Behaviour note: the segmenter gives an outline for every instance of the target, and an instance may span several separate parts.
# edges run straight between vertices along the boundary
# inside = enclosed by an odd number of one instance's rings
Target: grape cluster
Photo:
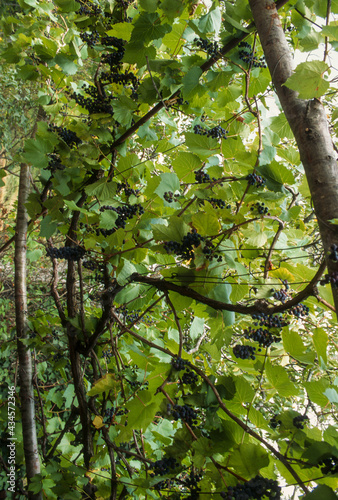
[[[78,261],[83,258],[84,254],[85,254],[85,250],[79,246],[71,247],[66,246],[68,247],[55,248],[57,247],[47,247],[46,251],[47,255],[53,259],[63,259],[71,261]]]
[[[323,285],[330,283],[331,284],[333,288],[338,288],[338,271],[335,271],[330,274],[331,275],[327,274],[325,275],[324,279],[320,281],[320,284]]]
[[[91,271],[92,271],[96,270],[98,266],[96,262],[92,260],[87,260],[82,263],[83,267]]]
[[[209,42],[208,40],[200,38],[195,38],[194,42],[196,43],[197,47],[198,47],[212,57],[217,57],[219,53],[219,50],[217,42]]]
[[[223,259],[221,255],[216,249],[216,248],[212,243],[211,241],[206,241],[204,247],[202,251],[204,255],[205,255],[207,260],[212,261],[215,257],[217,261],[218,262],[222,262]]]
[[[165,457],[162,459],[158,460],[154,462],[153,467],[153,471],[152,477],[157,476],[163,476],[171,473],[173,469],[175,469],[178,465],[178,463],[174,457]]]
[[[253,329],[249,328],[249,329],[244,331],[245,337],[247,339],[249,339],[258,342],[260,347],[268,347],[274,342],[279,342],[281,341],[281,337],[276,336],[272,334],[269,330],[264,330],[263,328]]]
[[[132,389],[137,389],[142,388],[147,389],[149,385],[149,382],[147,381],[143,382],[141,381],[125,379],[128,384],[129,384]]]
[[[330,474],[338,474],[338,458],[335,456],[331,456],[320,461],[318,464],[321,468],[321,472],[325,475]]]
[[[179,194],[175,194],[171,191],[170,191],[163,193],[163,197],[168,203],[176,202],[180,195]]]
[[[140,196],[139,195],[139,190],[135,190],[131,188],[128,182],[123,182],[125,183],[118,183],[117,188],[117,193],[120,193],[120,191],[124,190],[124,194],[128,197],[132,195],[136,197]]]
[[[293,425],[298,429],[303,429],[304,427],[304,422],[310,419],[305,415],[299,415],[293,418]]]
[[[108,47],[116,49],[114,51],[103,55],[101,61],[109,65],[113,72],[116,67],[120,66],[122,60],[124,55],[125,50],[124,45],[125,45],[125,41],[116,37],[111,36],[101,37],[101,44]]]
[[[124,304],[116,309],[116,312],[123,317],[124,321],[125,322],[129,323],[133,323],[139,319],[139,311],[130,312]]]
[[[55,172],[57,170],[64,170],[65,168],[66,167],[62,164],[60,159],[59,156],[53,153],[49,155],[49,160],[48,164],[47,169],[51,171],[51,173]]]
[[[246,180],[248,181],[249,185],[259,187],[264,187],[266,183],[266,179],[265,179],[259,175],[258,175],[254,173],[251,173],[246,176]]]
[[[131,72],[128,72],[127,70],[123,73],[118,72],[118,68],[116,68],[116,72],[114,68],[114,71],[110,73],[102,72],[100,76],[100,80],[101,82],[105,82],[119,84],[126,86],[130,83],[135,91],[137,89],[139,85],[139,81],[137,77]]]
[[[190,103],[182,98],[184,97],[178,97],[176,101],[176,104],[181,105],[187,105]]]
[[[289,298],[289,294],[285,291],[287,290],[282,289],[274,292],[273,297],[277,300],[281,301],[284,304]]]
[[[190,362],[187,360],[181,358],[181,357],[171,358],[171,364],[175,370],[179,371],[183,370],[188,366],[190,366]]]
[[[336,262],[338,261],[338,245],[334,244],[332,244],[330,248],[331,250],[331,252],[329,256],[330,259]]]
[[[230,500],[252,500],[250,499],[260,500],[264,498],[271,500],[281,500],[281,489],[279,486],[277,481],[259,476],[258,474],[257,476],[248,481],[243,484],[239,484],[234,487],[229,486],[227,492],[221,492],[220,495],[223,499]]]
[[[253,324],[256,326],[264,326],[268,328],[281,328],[287,325],[288,323],[282,315],[271,315],[264,313],[257,313],[252,315],[252,320],[256,320],[258,321]]]
[[[95,30],[92,31],[88,33],[86,32],[81,33],[80,36],[81,40],[86,43],[89,47],[93,48],[98,42],[100,37],[98,32]]]
[[[183,420],[191,427],[194,427],[197,423],[197,412],[192,408],[188,405],[186,404],[182,406],[178,405],[174,405],[172,412],[172,415],[175,421],[182,419]]]
[[[288,313],[297,317],[298,318],[304,317],[309,315],[309,307],[301,303],[299,303],[288,310]]]
[[[187,369],[183,374],[181,378],[183,384],[189,385],[192,384],[196,383],[198,380],[198,375],[190,369]]]
[[[226,205],[226,203],[224,200],[220,199],[212,198],[208,198],[207,201],[209,201],[214,208],[218,208],[222,209],[227,208],[229,209],[231,207],[230,205]]]
[[[211,180],[216,180],[215,178],[211,179],[209,175],[202,170],[197,170],[199,171],[194,171],[195,177],[195,181],[200,184],[204,183],[211,182]]]
[[[168,254],[173,253],[185,259],[189,260],[194,257],[194,253],[193,249],[199,246],[201,241],[204,241],[204,238],[200,235],[199,235],[195,229],[192,229],[190,233],[189,233],[183,237],[182,244],[175,241],[169,241],[164,243],[164,248]]]
[[[268,214],[269,208],[265,206],[264,202],[257,202],[249,209],[252,211],[257,210],[258,213],[262,215]]]
[[[227,135],[226,134],[228,133],[225,129],[218,125],[208,130],[203,127],[202,126],[197,124],[198,125],[195,125],[193,130],[195,134],[199,135],[203,135],[217,139],[227,139]]]
[[[131,205],[128,204],[117,207],[107,206],[101,206],[100,211],[110,210],[114,211],[119,215],[115,221],[115,227],[111,229],[101,229],[97,230],[97,234],[101,233],[104,236],[108,236],[114,233],[117,228],[125,228],[128,219],[132,219],[136,214],[143,215],[144,211],[143,207],[139,204]]]
[[[238,358],[245,360],[246,359],[250,359],[254,360],[256,359],[255,355],[255,351],[256,351],[255,347],[244,345],[236,344],[233,349],[233,353],[237,359]]]
[[[99,7],[89,0],[76,0],[81,6],[77,13],[81,15],[85,15],[90,17],[94,17],[100,15],[102,11]]]
[[[88,86],[90,87],[82,86],[83,90],[88,97],[83,96],[82,94],[74,93],[71,94],[71,98],[73,98],[77,104],[87,110],[89,114],[104,113],[113,115],[113,109],[110,103],[111,98],[105,95],[100,94],[95,86]]]
[[[251,46],[248,42],[241,42],[238,46],[243,49],[239,51],[239,58],[244,62],[248,64],[252,64],[252,66],[256,68],[260,67],[261,68],[265,68],[267,67],[264,56],[258,58],[255,56]]]
[[[76,146],[82,143],[81,139],[78,137],[76,133],[66,128],[60,127],[53,125],[49,125],[49,130],[53,132],[57,132],[57,133],[62,140],[71,148],[71,147]]]
[[[128,414],[129,411],[130,410],[117,407],[113,407],[105,410],[105,414],[103,422],[107,424],[113,423],[112,424],[112,425],[116,425],[116,422],[110,422],[117,416],[122,416]]]
[[[182,475],[180,479],[180,483],[186,488],[190,490],[190,495],[187,497],[185,497],[185,500],[197,500],[201,497],[199,497],[199,493],[201,489],[198,484],[201,480],[203,476],[204,475],[200,472],[195,472],[193,468],[189,474]]]
[[[105,359],[109,362],[112,356],[113,356],[113,351],[112,353],[111,349],[107,349],[109,350],[104,350],[102,353],[104,359]]]
[[[270,420],[269,425],[274,429],[276,429],[279,424],[280,426],[282,422],[279,418],[277,421],[278,414],[275,414]]]

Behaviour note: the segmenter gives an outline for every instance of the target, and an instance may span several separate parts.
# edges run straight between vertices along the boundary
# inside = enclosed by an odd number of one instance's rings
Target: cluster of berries
[[[200,184],[206,183],[209,182],[217,180],[214,178],[211,179],[209,175],[202,170],[197,170],[199,171],[194,171],[195,177],[195,181]]]
[[[87,260],[82,263],[83,267],[91,271],[93,271],[97,269],[98,265],[95,261],[91,260]]]
[[[128,182],[123,182],[125,183],[118,183],[117,188],[117,193],[119,193],[123,190],[124,190],[124,194],[128,197],[132,195],[136,197],[140,196],[139,195],[139,190],[135,190],[131,188]]]
[[[82,247],[78,246],[74,246],[76,247],[63,247],[59,248],[53,247],[47,247],[46,251],[47,255],[53,259],[63,259],[71,261],[78,261],[83,258],[84,255],[86,251]]]
[[[117,207],[107,206],[101,206],[100,211],[111,210],[117,213],[119,215],[115,221],[115,227],[111,229],[101,229],[97,230],[98,235],[100,232],[104,236],[108,236],[112,234],[119,228],[125,228],[128,219],[132,219],[136,214],[143,215],[144,211],[143,207],[139,204],[131,205],[128,204]]]
[[[207,260],[212,261],[215,257],[218,263],[222,262],[223,258],[220,253],[216,250],[216,248],[212,243],[211,241],[207,241],[206,240],[205,245],[202,251],[205,256]]]
[[[299,303],[288,310],[288,313],[298,318],[305,317],[309,315],[309,307],[301,303]]]
[[[190,475],[185,474],[180,477],[180,483],[186,488],[190,490],[190,495],[185,499],[188,500],[198,500],[200,497],[199,493],[201,489],[198,484],[201,480],[203,476],[202,472],[197,472],[196,473],[194,469],[192,469],[189,474]]]
[[[165,457],[162,459],[158,460],[154,462],[153,467],[153,474],[151,474],[152,477],[157,476],[163,476],[171,473],[173,469],[175,469],[178,465],[178,463],[174,457]]]
[[[265,179],[259,175],[258,175],[254,173],[251,173],[246,176],[246,180],[248,181],[249,185],[259,187],[264,187],[266,183],[266,179]]]
[[[324,279],[320,281],[320,284],[323,285],[330,283],[331,284],[333,288],[338,288],[338,271],[335,271],[330,274],[331,275],[327,274],[325,275]]]
[[[125,50],[125,41],[116,37],[112,36],[101,37],[101,44],[115,50],[106,54],[102,55],[102,62],[109,64],[112,71],[116,71],[116,67],[120,66]]]
[[[263,313],[257,313],[252,315],[252,319],[258,321],[254,323],[254,326],[264,326],[268,328],[281,328],[287,325],[288,323],[282,315],[275,315]]]
[[[86,32],[81,33],[80,36],[81,40],[86,43],[89,47],[93,48],[98,42],[100,38],[100,37],[99,33],[95,30],[92,31],[88,33]]]
[[[243,49],[239,51],[239,58],[244,62],[251,65],[256,68],[265,68],[267,67],[264,56],[258,58],[255,56],[251,46],[248,42],[241,42],[238,46]]]
[[[287,290],[282,289],[274,292],[273,297],[277,300],[281,301],[284,304],[289,298],[289,294],[285,291]]]
[[[103,12],[102,11],[99,7],[89,0],[75,0],[80,4],[80,8],[77,12],[77,14],[81,15],[85,15],[90,17],[94,17],[99,15]]]
[[[174,406],[171,412],[172,414],[173,419],[176,421],[181,419],[187,423],[190,427],[194,427],[197,423],[197,419],[198,415],[196,411],[191,407],[186,404],[182,406],[180,405],[174,405]]]
[[[279,418],[277,421],[278,414],[276,414],[270,419],[269,426],[270,424],[271,428],[276,429],[278,425],[281,425],[282,423],[282,422]]]
[[[298,429],[303,429],[304,427],[304,422],[310,419],[305,415],[299,415],[293,418],[293,425]]]
[[[85,86],[85,84],[82,88],[85,94],[86,94],[90,97],[86,97],[81,94],[75,93],[75,92],[71,94],[71,98],[73,98],[78,105],[87,110],[89,114],[97,114],[102,113],[113,114],[113,109],[110,102],[111,98],[104,94],[100,94],[96,86]]]
[[[193,259],[194,255],[194,251],[193,249],[199,246],[201,241],[204,241],[204,238],[193,228],[190,233],[189,233],[183,237],[182,244],[175,241],[169,241],[164,243],[164,248],[168,254],[173,253],[187,260]]]
[[[60,159],[59,156],[53,153],[49,155],[49,160],[47,168],[49,170],[53,173],[54,172],[57,170],[64,170],[65,168],[66,167],[62,164]]]
[[[252,205],[250,209],[252,211],[257,210],[258,213],[262,215],[268,214],[269,210],[265,205],[263,202],[256,202],[253,207]]]
[[[255,351],[256,351],[255,347],[244,345],[236,344],[233,349],[233,353],[236,358],[239,358],[244,360],[246,359],[250,359],[254,360],[256,359],[255,355]]]
[[[219,50],[217,42],[209,42],[208,40],[200,38],[195,38],[194,42],[196,43],[197,47],[198,47],[212,57],[217,57],[219,53]]]
[[[239,484],[234,487],[230,486],[228,487],[227,492],[221,492],[220,495],[223,499],[228,500],[240,500],[261,499],[265,498],[271,500],[281,500],[281,489],[279,486],[277,481],[259,476],[258,474],[257,476],[251,479],[243,484]]]
[[[179,105],[188,105],[189,103],[189,102],[185,100],[181,97],[178,97],[176,101],[176,104]]]
[[[190,369],[186,369],[181,378],[182,383],[188,385],[196,383],[198,380],[198,375]]]
[[[100,76],[100,81],[101,81],[118,84],[125,86],[130,83],[135,90],[137,89],[139,85],[139,81],[137,77],[131,72],[128,72],[126,69],[124,73],[122,73],[115,71],[111,73],[102,72]]]
[[[171,358],[171,364],[175,370],[180,371],[185,369],[186,367],[191,365],[189,361],[181,358],[182,357]]]
[[[330,248],[331,250],[331,252],[329,256],[330,259],[336,262],[338,261],[338,245],[334,244],[332,244]]]
[[[208,198],[207,201],[209,201],[214,208],[221,208],[219,209],[229,208],[227,209],[231,208],[231,206],[226,204],[225,200],[213,198]]]
[[[325,475],[330,474],[338,474],[338,458],[335,456],[331,456],[320,461],[318,464],[321,468],[321,472]]]
[[[106,409],[104,418],[103,422],[107,424],[107,423],[110,424],[113,419],[115,419],[116,416],[121,416],[125,415],[130,411],[127,409],[125,409],[117,407],[116,408],[112,407],[113,408]],[[116,422],[113,422],[112,425],[116,425]]]
[[[143,382],[135,380],[132,380],[126,379],[126,381],[130,386],[132,389],[136,389],[141,388],[147,389],[149,385],[149,382],[147,381]]]
[[[163,198],[169,203],[173,203],[171,202],[177,201],[180,195],[179,194],[175,194],[171,191],[169,191],[164,193]]]
[[[109,350],[104,350],[102,353],[103,358],[107,360],[108,363],[109,361],[113,355],[113,353],[111,349],[107,349]]]
[[[125,323],[132,323],[136,322],[139,318],[139,311],[130,312],[127,308],[126,305],[121,305],[116,309],[116,313],[117,313],[122,316]]]
[[[197,124],[198,125],[195,125],[193,130],[195,134],[199,135],[203,135],[209,137],[217,139],[227,139],[227,131],[219,125],[214,127],[213,128],[208,130],[203,127],[202,126]]]
[[[54,132],[56,132],[63,141],[71,148],[78,145],[82,143],[81,139],[78,137],[76,133],[66,128],[60,127],[53,125],[49,125],[48,130]]]
[[[246,339],[249,339],[258,342],[260,347],[264,347],[266,348],[270,346],[274,342],[279,342],[281,341],[281,337],[276,336],[272,334],[269,330],[264,330],[263,328],[253,329],[249,328],[248,330],[244,330],[244,334]]]

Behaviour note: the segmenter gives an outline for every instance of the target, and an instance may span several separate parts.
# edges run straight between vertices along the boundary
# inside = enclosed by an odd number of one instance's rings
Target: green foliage
[[[258,38],[248,28],[252,18],[246,1],[207,3],[151,0],[129,1],[21,1],[17,18],[2,16],[2,88],[11,88],[11,99],[2,91],[1,110],[9,105],[5,123],[0,124],[2,150],[12,143],[17,135],[22,143],[7,158],[16,168],[21,161],[31,164],[35,189],[26,205],[31,222],[28,241],[29,281],[29,332],[25,343],[35,352],[36,421],[42,472],[31,480],[29,490],[49,498],[183,498],[221,498],[220,492],[258,476],[275,480],[283,487],[296,484],[301,495],[305,484],[309,491],[303,498],[334,498],[338,483],[337,473],[321,473],[320,459],[338,455],[336,438],[337,370],[337,328],[330,289],[314,281],[311,293],[304,297],[299,293],[313,280],[323,257],[309,194],[295,142],[283,112],[269,113],[273,92],[268,71],[262,67],[251,67],[240,58],[239,47],[232,48],[206,71],[203,65],[211,56],[195,42],[200,37],[221,47],[244,32],[258,59],[263,55]],[[301,63],[285,84],[305,99],[319,97],[333,110],[333,128],[338,122],[330,82],[323,77],[329,66],[320,60]],[[297,11],[286,5],[280,12],[291,49],[299,42],[303,50],[318,42],[310,19],[323,15],[320,2],[302,1]],[[14,381],[16,356],[14,339],[1,330],[2,384]],[[48,259],[44,247],[64,251],[69,247],[86,251],[80,259]],[[154,474],[156,461],[173,456],[178,465],[164,475]],[[336,28],[319,18],[329,42],[335,48]],[[13,299],[0,296],[0,317],[6,317]],[[0,421],[6,429],[7,406],[0,406]],[[309,416],[302,429],[294,425],[295,417]],[[19,485],[26,490],[25,469],[21,466]],[[1,454],[7,460],[4,435]],[[23,464],[23,448],[16,451]],[[236,346],[240,346],[242,357],[236,357]],[[293,297],[296,309],[287,303]],[[7,227],[7,238],[15,231]],[[318,284],[318,296],[311,295]],[[2,294],[7,285],[2,278]]]

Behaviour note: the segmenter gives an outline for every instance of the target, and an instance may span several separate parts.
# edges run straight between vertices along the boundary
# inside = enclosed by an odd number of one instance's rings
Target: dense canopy
[[[1,346],[1,490],[16,499],[184,499],[271,500],[277,499],[335,500],[338,492],[337,385],[338,232],[337,101],[338,0],[225,0],[19,0],[1,8],[0,140],[2,225],[0,283]],[[7,444],[15,441],[15,454]]]

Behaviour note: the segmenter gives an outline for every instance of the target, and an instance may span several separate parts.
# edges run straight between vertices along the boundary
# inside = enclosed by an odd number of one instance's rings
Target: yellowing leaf
[[[96,382],[90,391],[88,391],[87,395],[90,396],[94,396],[103,392],[108,391],[112,389],[117,386],[117,382],[114,378],[113,374],[107,373],[107,374]]]
[[[100,416],[95,416],[95,417],[93,421],[93,425],[94,425],[96,429],[98,429],[104,426],[103,422],[103,418]]]

